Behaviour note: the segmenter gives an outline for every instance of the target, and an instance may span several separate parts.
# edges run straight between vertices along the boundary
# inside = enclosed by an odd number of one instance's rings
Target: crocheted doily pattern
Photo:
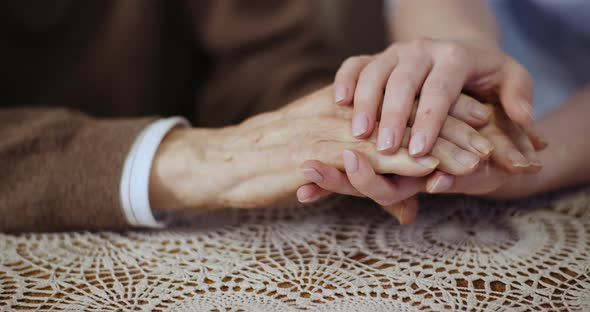
[[[434,197],[424,199],[416,224],[402,227],[378,208],[365,201],[334,197],[317,204],[305,206],[289,204],[263,210],[241,211],[235,210],[214,214],[186,217],[181,224],[163,231],[100,232],[0,235],[0,310],[117,311],[395,311],[525,311],[590,311],[590,194],[587,190],[565,196],[522,203],[492,203],[458,197]]]

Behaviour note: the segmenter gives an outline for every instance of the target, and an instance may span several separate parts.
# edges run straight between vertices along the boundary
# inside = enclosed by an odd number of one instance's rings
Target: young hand
[[[411,129],[411,138],[408,150],[412,156],[422,156],[431,152],[451,106],[457,99],[463,90],[471,91],[479,97],[491,101],[500,101],[511,119],[521,125],[527,125],[532,120],[532,81],[528,73],[521,65],[498,49],[476,41],[462,41],[422,39],[395,43],[377,55],[351,57],[344,62],[335,77],[334,92],[335,101],[342,105],[354,104],[354,113],[352,127],[353,135],[358,138],[366,138],[371,135],[379,120],[377,140],[377,149],[386,154],[393,154],[401,145],[415,99],[419,93],[420,98],[415,122]],[[474,111],[470,118],[485,118],[485,114]],[[470,119],[462,119],[465,123],[470,123]]]

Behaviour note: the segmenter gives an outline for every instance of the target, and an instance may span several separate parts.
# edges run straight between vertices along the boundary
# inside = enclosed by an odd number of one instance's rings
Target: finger
[[[537,154],[534,147],[527,134],[521,129],[515,125],[514,126],[511,135],[512,140],[521,153],[522,153],[529,163],[529,166],[524,168],[526,173],[536,173],[541,170],[542,164],[538,158]]]
[[[479,163],[480,159],[477,155],[461,148],[448,140],[442,138],[438,138],[435,143],[431,154],[440,161],[438,169],[447,173],[458,176],[462,175],[466,175],[476,170]]]
[[[438,136],[443,123],[447,116],[452,103],[456,101],[460,93],[464,83],[464,74],[461,73],[460,66],[456,66],[450,64],[435,64],[432,70],[426,79],[422,88],[416,118],[412,127],[409,148],[411,156],[423,156],[431,151]]]
[[[548,142],[543,138],[539,135],[538,136],[537,132],[533,129],[529,127],[528,128],[524,128],[525,133],[526,133],[534,147],[536,151],[541,151],[545,149],[548,145]]]
[[[477,169],[480,159],[477,155],[468,151],[464,150],[448,140],[439,137],[436,141],[431,154],[439,163],[437,168],[447,173],[460,176],[461,175],[465,175],[471,173]],[[405,135],[401,146],[407,146],[409,143],[409,135]],[[404,149],[400,149],[401,152]]]
[[[393,181],[382,175],[376,174],[368,160],[363,154],[348,150],[343,151],[343,157],[345,165],[346,173],[351,184],[361,193],[383,206],[387,206],[405,199],[416,194],[419,190],[414,187],[411,183],[405,183],[402,188],[398,187]],[[415,178],[418,179],[425,179],[423,178]]]
[[[429,177],[426,188],[428,193],[456,193],[477,195],[480,194],[489,194],[505,183],[506,179],[509,178],[508,174],[503,170],[498,170],[493,168],[490,162],[486,161],[472,174],[465,176],[455,177],[439,171],[436,172]]]
[[[331,166],[316,160],[310,160],[303,163],[301,167],[303,175],[304,175],[307,181],[314,183],[325,190],[336,193],[355,196],[364,197],[361,193],[356,190],[349,181],[346,174]]]
[[[455,103],[450,107],[449,115],[454,117],[466,123],[470,126],[475,127],[480,127],[488,123],[492,113],[492,110],[488,106],[483,104],[469,96],[461,94]]]
[[[357,82],[361,72],[374,57],[367,55],[360,55],[362,56],[357,56],[346,59],[336,73],[334,83],[334,102],[340,105],[351,105]]]
[[[521,65],[512,59],[510,58],[507,62],[504,68],[502,82],[500,86],[499,94],[501,103],[510,119],[525,127],[531,124],[534,118],[533,113],[532,101],[533,97],[533,81],[526,69]]]
[[[455,180],[454,176],[447,174],[441,171],[437,171],[429,177],[427,182],[426,187],[427,192],[432,193],[440,193],[451,192],[451,188],[452,188]]]
[[[494,145],[494,149],[490,158],[499,166],[509,172],[515,174],[519,174],[526,173],[529,166],[530,166],[529,162],[526,158],[517,148],[509,137],[500,129],[500,125],[504,122],[502,116],[498,117],[495,123],[491,123],[480,129],[480,133],[488,139]],[[506,128],[503,124],[501,128]]]
[[[341,152],[345,149],[353,149],[365,153],[375,171],[380,174],[394,174],[415,177],[420,177],[431,173],[439,164],[439,160],[430,155],[422,157],[416,158],[410,156],[406,148],[400,148],[397,153],[390,155],[385,155],[375,152],[374,141],[359,140],[354,142],[336,142],[325,145],[325,148],[315,150],[310,154],[305,156],[305,159],[314,159],[322,161],[326,164],[340,170],[344,169]],[[336,131],[346,131],[342,127]]]
[[[487,159],[493,149],[492,143],[474,129],[465,123],[453,117],[448,116],[445,121],[441,130],[440,137],[445,139],[453,143],[463,149],[471,152],[479,156],[480,158]]]
[[[394,174],[412,177],[420,177],[429,174],[439,165],[440,161],[435,157],[427,156],[416,158],[410,156],[406,148],[400,148],[396,154],[392,155],[384,155],[374,152],[373,150],[367,149],[361,150],[366,152],[372,168],[380,174]]]
[[[388,80],[384,98],[380,121],[377,143],[377,149],[385,154],[392,154],[399,149],[408,121],[413,109],[417,92],[422,85],[427,74],[431,67],[429,63],[421,59],[415,58],[409,58],[401,61],[393,70]]]
[[[377,112],[382,103],[383,99],[384,91],[387,80],[397,62],[395,55],[387,57],[377,57],[364,68],[360,75],[354,95],[354,100],[352,126],[352,132],[354,137],[361,138],[365,138],[371,135],[375,125],[377,117]]]
[[[492,110],[489,105],[485,105],[465,94],[461,94],[455,103],[451,107],[448,114],[468,124],[469,126],[478,128],[483,126],[489,122],[492,115]],[[413,126],[417,111],[419,98],[414,104],[414,108],[408,121],[408,126]]]
[[[391,215],[395,217],[401,225],[406,225],[410,224],[414,222],[418,211],[418,201],[416,195],[409,198],[393,205],[383,206],[383,209]]]
[[[304,203],[310,203],[316,201],[322,197],[332,194],[332,192],[323,189],[314,183],[310,183],[299,187],[296,192],[296,195],[299,202]]]

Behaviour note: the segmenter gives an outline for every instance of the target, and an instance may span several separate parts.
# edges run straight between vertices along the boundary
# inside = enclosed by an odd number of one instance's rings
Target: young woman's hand
[[[509,117],[520,125],[527,125],[532,120],[532,81],[528,73],[521,65],[498,49],[474,40],[464,41],[421,39],[395,43],[377,55],[352,57],[346,60],[336,74],[334,85],[334,97],[336,102],[342,105],[354,105],[352,128],[353,135],[358,138],[369,138],[378,125],[377,147],[382,153],[389,154],[396,152],[401,145],[412,110],[415,98],[420,94],[420,100],[414,124],[411,129],[410,154],[417,157],[430,153],[452,105],[456,101],[463,90],[467,90],[488,101],[501,102]],[[469,118],[461,120],[469,124],[474,119],[486,119],[485,112],[473,111]]]

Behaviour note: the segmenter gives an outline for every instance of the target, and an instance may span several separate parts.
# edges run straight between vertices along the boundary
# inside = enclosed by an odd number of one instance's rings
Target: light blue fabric
[[[502,35],[502,44],[505,51],[525,66],[532,76],[535,83],[534,102],[536,116],[544,115],[555,108],[581,88],[590,83],[590,0],[487,0],[496,16]]]

